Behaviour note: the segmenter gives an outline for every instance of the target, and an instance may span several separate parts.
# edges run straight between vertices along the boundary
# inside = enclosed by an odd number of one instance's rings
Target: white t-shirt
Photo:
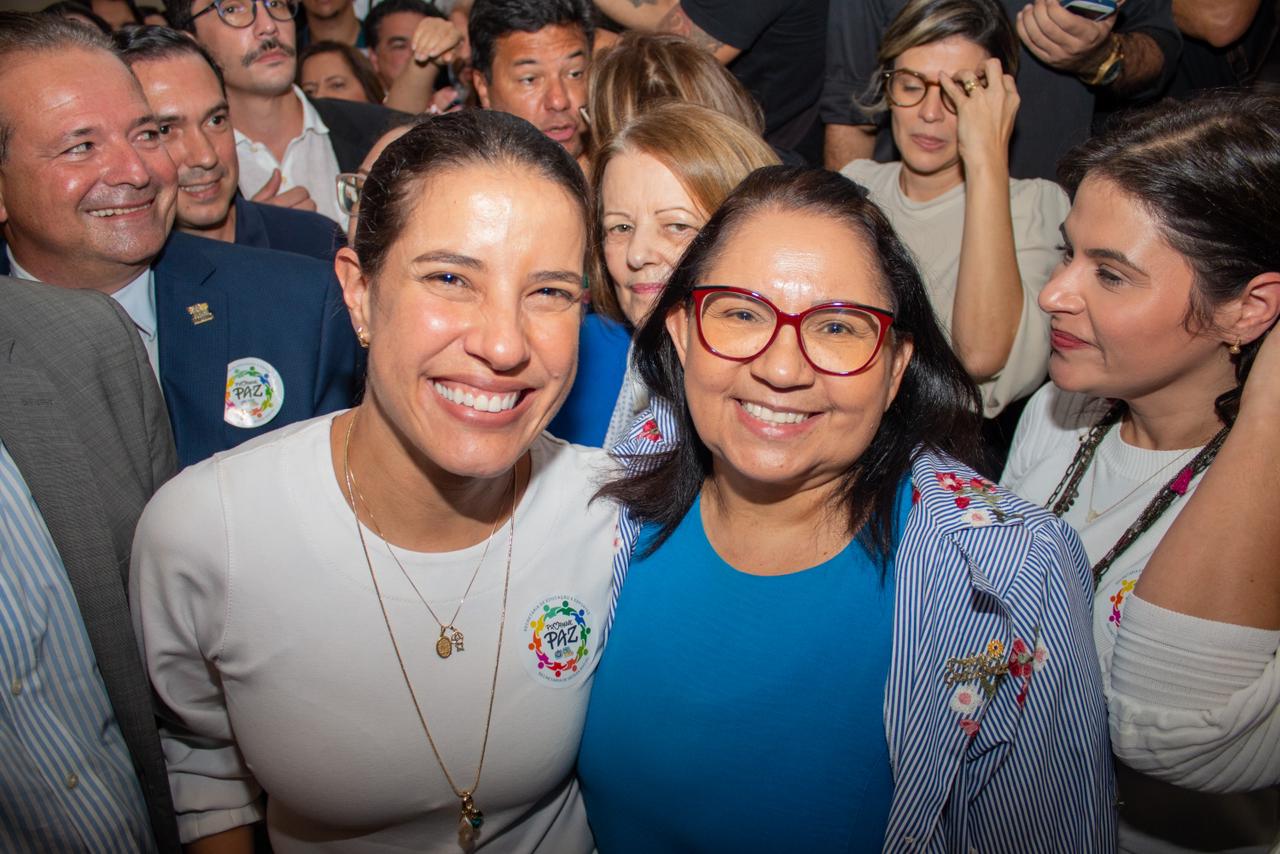
[[[1275,663],[1279,634],[1212,622],[1170,612],[1132,596],[1135,585],[1155,549],[1200,481],[1197,476],[1178,500],[1114,562],[1102,577],[1094,596],[1094,635],[1110,705],[1113,746],[1124,761],[1117,767],[1122,806],[1121,851],[1174,852],[1197,850],[1264,852],[1280,841],[1280,793],[1271,788],[1245,794],[1211,794],[1171,785],[1128,766],[1193,786],[1217,791],[1255,787],[1251,779],[1266,779],[1280,760],[1280,714],[1266,699],[1280,692],[1280,676]],[[1141,449],[1124,442],[1118,425],[1107,432],[1080,484],[1077,499],[1063,517],[1079,534],[1092,565],[1105,556],[1158,491],[1192,461],[1199,448],[1163,451]],[[1049,383],[1032,396],[1022,415],[1001,484],[1035,503],[1045,505],[1064,476],[1083,438],[1109,407],[1109,401],[1066,392]]]
[[[259,785],[268,792],[267,821],[273,848],[280,851],[458,851],[459,804],[430,748],[398,665],[354,525],[331,464],[331,415],[290,426],[187,469],[162,489],[143,513],[134,547],[131,592],[135,623],[151,678],[159,696],[182,724],[161,733],[182,834],[186,842],[254,820],[261,813]],[[589,501],[611,465],[603,451],[573,446],[544,434],[532,444],[532,480],[517,510],[509,594],[488,746],[474,804],[485,813],[479,849],[498,852],[586,852],[593,848],[573,769],[609,604],[617,511],[609,501]],[[442,661],[434,650],[441,631],[375,533],[365,528],[369,552],[399,647],[435,744],[458,788],[470,790],[476,778],[497,650],[510,528],[496,534],[455,623],[465,636],[463,650]],[[485,549],[483,544],[438,555],[395,550],[408,574],[442,620],[452,615]]]
[[[1050,349],[1047,317],[1038,309],[1037,298],[1059,259],[1060,227],[1071,207],[1067,196],[1057,184],[1043,179],[1010,179],[1011,212],[1017,261],[1023,288],[1023,303],[1020,322],[1005,367],[994,377],[978,386],[983,396],[984,416],[993,417],[1012,401],[1028,395],[1044,381]],[[941,328],[950,337],[965,217],[965,184],[923,203],[907,198],[900,185],[901,162],[879,163],[869,160],[856,160],[843,167],[842,174],[867,188],[872,201],[882,209],[898,234],[915,257]]]

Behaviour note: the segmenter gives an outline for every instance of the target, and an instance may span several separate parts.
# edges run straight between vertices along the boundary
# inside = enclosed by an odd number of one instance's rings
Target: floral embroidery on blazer
[[[895,555],[894,638],[884,700],[884,721],[894,779],[893,799],[883,849],[887,852],[1110,852],[1116,849],[1115,791],[1105,705],[1091,628],[1092,587],[1087,558],[1074,531],[1059,519],[990,482],[958,462],[921,449],[912,467],[912,506]],[[678,440],[679,428],[667,404],[656,398],[613,452],[628,466],[640,466]],[[614,566],[614,604],[624,579],[641,526],[624,508]]]

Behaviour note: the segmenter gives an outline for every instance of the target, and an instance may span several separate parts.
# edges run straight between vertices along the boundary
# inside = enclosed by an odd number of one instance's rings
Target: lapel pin
[[[214,319],[213,315],[209,308],[208,303],[201,302],[196,304],[190,305],[186,309],[191,318],[193,325],[199,325]]]

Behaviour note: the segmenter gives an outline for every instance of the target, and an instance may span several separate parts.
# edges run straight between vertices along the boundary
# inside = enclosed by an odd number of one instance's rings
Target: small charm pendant
[[[437,641],[435,647],[438,656],[443,659],[450,657],[454,651],[460,652],[464,650],[464,637],[460,631],[450,625],[442,627],[440,637]]]
[[[475,804],[472,795],[468,792],[463,792],[461,796],[461,820],[467,824],[474,830],[479,830],[483,824],[484,818],[483,814]]]
[[[1091,523],[1095,521],[1101,514],[1091,509],[1086,513],[1086,524]]]

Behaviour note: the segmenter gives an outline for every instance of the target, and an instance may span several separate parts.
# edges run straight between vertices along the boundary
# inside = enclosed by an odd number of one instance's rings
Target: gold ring
[[[973,91],[978,87],[977,81],[971,79],[963,81],[962,87],[966,95],[972,95]]]

